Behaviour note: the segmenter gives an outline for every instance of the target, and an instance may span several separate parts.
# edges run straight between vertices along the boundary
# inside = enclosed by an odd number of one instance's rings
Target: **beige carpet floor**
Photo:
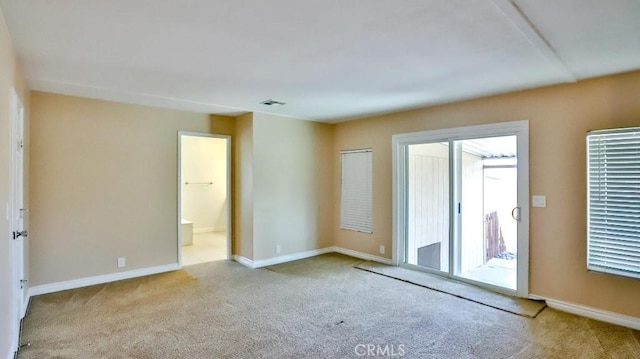
[[[439,276],[417,271],[411,270],[396,266],[392,266],[368,261],[357,265],[356,268],[382,275],[434,290],[449,294],[478,303],[515,314],[533,318],[543,310],[546,306],[545,301],[537,301],[518,298],[496,293],[468,284],[447,279]]]
[[[361,358],[365,349],[411,358],[640,358],[640,334],[636,331],[560,312],[546,308],[534,319],[524,317],[393,279],[353,268],[360,260],[336,254],[329,254],[267,269],[251,270],[231,261],[219,261],[189,266],[184,270],[34,297],[24,324],[22,342],[32,342],[19,353],[19,358],[346,358]]]

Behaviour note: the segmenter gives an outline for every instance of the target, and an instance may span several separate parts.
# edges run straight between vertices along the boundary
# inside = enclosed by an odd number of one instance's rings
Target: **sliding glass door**
[[[449,154],[449,143],[423,143],[408,146],[407,189],[407,219],[406,223],[407,233],[405,252],[405,261],[409,264],[447,273],[449,272],[450,252],[450,225]]]
[[[498,137],[489,137],[455,141],[456,160],[453,164],[457,174],[455,183],[457,211],[454,215],[454,223],[459,229],[459,236],[454,237],[456,262],[454,275],[471,280],[516,291],[517,277],[517,206],[517,135]]]
[[[396,210],[394,217],[395,237],[399,255],[393,257],[398,264],[480,284],[502,292],[524,296],[528,295],[528,220],[528,215],[527,122],[520,122],[433,131],[394,136],[394,187]]]

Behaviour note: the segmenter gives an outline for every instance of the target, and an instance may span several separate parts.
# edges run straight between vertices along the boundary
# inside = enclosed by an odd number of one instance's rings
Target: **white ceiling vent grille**
[[[260,104],[268,106],[282,106],[286,104],[286,103],[278,101],[271,99],[270,99],[260,102]]]

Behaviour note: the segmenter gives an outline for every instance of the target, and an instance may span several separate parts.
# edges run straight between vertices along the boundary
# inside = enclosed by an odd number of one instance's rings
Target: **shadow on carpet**
[[[532,318],[535,318],[546,306],[545,301],[537,301],[513,297],[485,290],[472,285],[451,280],[427,273],[411,270],[395,266],[391,266],[373,262],[364,262],[355,266],[355,268],[381,275],[444,293],[514,314]]]

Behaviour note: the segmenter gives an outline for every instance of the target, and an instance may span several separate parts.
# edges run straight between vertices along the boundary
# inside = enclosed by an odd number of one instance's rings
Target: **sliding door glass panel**
[[[449,273],[449,225],[450,221],[449,204],[449,143],[427,143],[408,146],[407,181],[407,239],[405,249],[405,259],[406,263]]]
[[[495,137],[454,141],[457,162],[456,167],[457,190],[455,194],[456,206],[454,221],[459,233],[455,238],[455,257],[454,275],[492,285],[515,290],[517,282],[517,166],[517,136]]]

